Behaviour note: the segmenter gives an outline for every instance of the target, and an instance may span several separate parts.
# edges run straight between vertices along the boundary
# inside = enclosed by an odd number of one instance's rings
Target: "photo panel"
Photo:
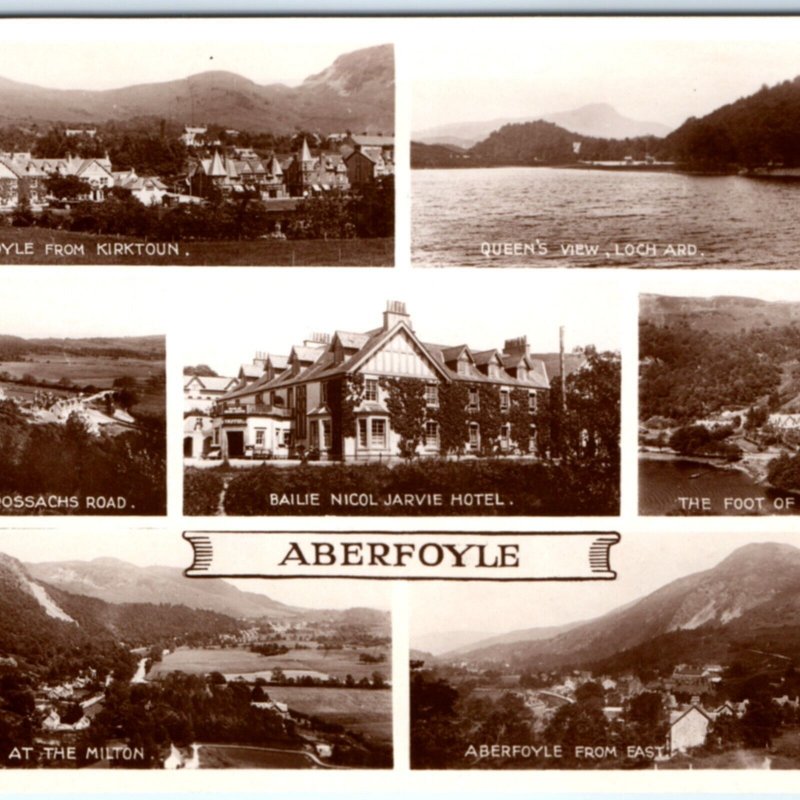
[[[800,23],[797,18],[693,18],[599,17],[547,17],[516,20],[512,26],[502,19],[486,20],[478,38],[469,20],[446,20],[451,47],[419,47],[412,64],[412,260],[419,267],[470,267],[795,268],[798,236],[792,210],[800,173],[792,115],[798,100],[795,49]],[[432,41],[442,30],[431,24],[426,32]]]
[[[395,83],[393,46],[381,33],[358,22],[331,21],[335,34],[303,36],[301,26],[269,20],[160,20],[155,28],[149,20],[111,19],[5,20],[0,41],[0,264],[215,266],[392,266],[394,262]],[[142,58],[142,41],[149,42],[147,58]]]
[[[306,279],[285,274],[247,275],[247,292],[276,299],[269,313],[242,319],[236,300],[244,285],[232,279],[214,289],[219,310],[217,324],[229,332],[223,339],[198,316],[183,331],[184,403],[184,511],[187,515],[270,516],[605,516],[619,513],[620,360],[619,343],[619,295],[615,281],[592,280],[544,282],[522,274],[465,273],[454,286],[451,275],[408,273],[402,279],[386,280],[382,274],[324,273],[309,292]],[[205,295],[207,283],[199,279],[186,291]]]
[[[391,593],[384,584],[364,583],[357,587],[336,581],[194,580],[183,575],[191,552],[177,533],[114,530],[112,536],[65,534],[57,530],[0,530],[0,765],[9,768],[120,768],[144,770],[245,769],[283,770],[388,769],[393,766]]]
[[[54,269],[43,271],[21,268],[3,268],[4,289],[0,298],[0,516],[70,516],[115,515],[146,517],[166,515],[167,506],[166,361],[166,320],[154,273],[87,273]]]
[[[609,556],[617,576],[612,581],[481,585],[432,583],[413,585],[411,593],[410,672],[410,756],[412,770],[661,770],[796,770],[800,686],[794,665],[798,657],[796,615],[800,570],[800,552],[795,534],[709,532],[675,527],[668,532],[624,533]]]
[[[800,441],[800,402],[798,395],[800,328],[800,288],[793,279],[765,280],[746,274],[704,273],[687,282],[670,276],[648,276],[639,299],[639,513],[644,516],[703,515],[796,515],[800,509],[800,462],[797,454]]]

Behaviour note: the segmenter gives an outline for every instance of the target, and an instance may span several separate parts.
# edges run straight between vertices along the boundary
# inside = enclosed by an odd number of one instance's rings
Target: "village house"
[[[370,184],[382,177],[394,174],[394,137],[379,135],[351,135],[346,139],[344,144],[353,150],[344,158],[349,181],[352,186]]]
[[[381,460],[399,455],[399,434],[392,428],[386,380],[394,378],[413,379],[423,384],[427,411],[420,455],[436,456],[441,453],[437,412],[441,387],[460,382],[466,387],[465,432],[468,452],[481,451],[481,431],[478,419],[481,391],[496,393],[502,421],[497,442],[485,442],[500,453],[515,453],[520,449],[511,434],[510,414],[512,398],[524,397],[530,421],[528,454],[537,454],[535,417],[542,395],[549,390],[549,378],[543,363],[531,357],[526,337],[506,340],[503,349],[478,350],[465,344],[446,345],[423,342],[417,335],[404,303],[393,301],[388,303],[380,326],[365,332],[336,331],[332,334],[315,334],[284,357],[268,357],[261,377],[224,395],[214,408],[214,444],[220,446],[223,458],[276,458],[288,456],[292,447],[318,452],[321,460]],[[354,425],[346,431],[343,413],[343,387],[357,387],[352,409]]]
[[[704,746],[712,720],[708,713],[700,706],[694,704],[685,709],[671,712],[669,732],[667,738],[667,745],[670,755],[680,752],[685,752],[690,748]]]
[[[333,190],[346,191],[351,187],[344,158],[337,152],[321,152],[316,156],[312,155],[306,139],[304,139],[300,151],[287,161],[284,168],[286,185],[289,195],[293,197],[301,197]]]
[[[17,209],[22,202],[27,202],[32,210],[39,210],[47,204],[46,180],[48,176],[40,167],[36,165],[28,153],[0,153],[0,211],[7,211]]]
[[[184,133],[178,138],[188,147],[200,147],[204,146],[207,132],[207,127],[203,126],[198,127],[192,126],[184,126]]]
[[[197,458],[207,455],[211,449],[213,437],[213,426],[210,412],[215,402],[238,385],[237,379],[226,377],[193,375],[184,377],[184,457]]]
[[[113,173],[115,186],[130,191],[131,195],[145,206],[160,205],[169,193],[168,187],[159,179],[154,177],[141,177],[136,174],[135,170],[131,169],[126,171]]]
[[[213,190],[219,191],[226,195],[248,192],[258,193],[262,200],[285,198],[287,194],[282,165],[274,155],[270,159],[250,158],[232,158],[215,150],[212,157],[191,160],[188,171],[187,180],[192,192],[203,197]]]
[[[95,138],[97,134],[97,128],[66,128],[64,132],[66,137],[72,138],[73,137],[80,137]]]

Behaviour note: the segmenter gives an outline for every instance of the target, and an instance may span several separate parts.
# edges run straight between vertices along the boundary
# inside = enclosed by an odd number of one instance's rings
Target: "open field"
[[[349,730],[363,734],[376,741],[387,743],[392,742],[392,691],[387,689],[383,690],[367,690],[340,688],[281,686],[269,686],[264,688],[272,700],[285,703],[292,710],[319,718],[327,722],[339,724]]]
[[[658,764],[660,769],[681,769],[690,767],[694,769],[797,769],[800,764],[800,730],[792,729],[783,732],[773,740],[772,746],[768,749],[760,748],[740,748],[716,754],[700,753],[677,757],[668,762]]]
[[[284,769],[315,768],[315,764],[307,755],[300,752],[263,748],[227,745],[204,745],[201,748],[199,753],[200,767],[204,769],[229,768],[259,768]]]
[[[145,240],[70,232],[55,229],[0,227],[0,244],[10,246],[11,252],[0,254],[0,264],[53,265],[123,264],[127,265],[206,266],[394,266],[394,239],[297,240],[187,241],[178,243],[178,255],[164,242],[150,242],[158,255],[104,255],[98,251],[98,245],[131,244],[145,244]]]
[[[112,359],[107,357],[60,356],[52,355],[33,357],[27,361],[0,361],[0,373],[5,372],[17,379],[27,374],[32,376],[38,380],[55,381],[65,378],[78,385],[91,384],[101,389],[111,388],[114,380],[125,376],[137,379],[145,379],[164,372],[164,361],[129,358]]]
[[[349,674],[358,679],[371,676],[373,672],[380,671],[390,680],[391,665],[389,661],[379,664],[361,664],[358,659],[359,652],[369,652],[368,647],[361,650],[328,651],[316,650],[293,650],[286,654],[268,657],[242,649],[201,649],[181,648],[163,657],[162,661],[153,666],[148,676],[151,680],[159,675],[173,671],[200,674],[216,671],[226,674],[246,674],[272,670],[279,667],[283,670],[305,670],[322,673],[343,679]]]
[[[111,388],[115,380],[122,377],[130,377],[143,384],[148,378],[165,373],[165,361],[160,359],[152,360],[129,357],[116,358],[51,354],[33,355],[29,361],[0,361],[0,373],[6,373],[17,380],[27,374],[40,381],[57,382],[65,378],[77,387],[92,385],[101,390]],[[139,400],[133,408],[133,413],[165,416],[166,400],[164,387],[157,387],[154,391],[141,385],[136,390]],[[24,400],[31,400],[36,392],[47,391],[60,397],[74,395],[69,389],[47,388],[0,381],[0,386],[8,396]]]

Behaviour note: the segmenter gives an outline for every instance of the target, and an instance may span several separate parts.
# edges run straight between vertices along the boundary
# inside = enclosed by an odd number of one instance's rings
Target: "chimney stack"
[[[503,354],[514,356],[530,356],[530,347],[527,341],[527,335],[505,340],[503,350]]]
[[[390,330],[402,321],[411,327],[411,322],[410,315],[407,313],[405,303],[400,301],[387,301],[386,309],[383,313],[383,330],[386,331]]]

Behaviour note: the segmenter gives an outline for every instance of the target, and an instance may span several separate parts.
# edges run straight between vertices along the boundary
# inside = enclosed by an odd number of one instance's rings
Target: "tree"
[[[500,434],[502,425],[505,419],[500,409],[500,390],[494,385],[481,383],[477,385],[478,394],[479,400],[479,407],[474,417],[478,423],[480,432],[480,450],[482,455],[489,455],[494,453]]]
[[[583,461],[591,460],[610,465],[619,465],[620,440],[620,423],[621,362],[619,353],[591,353],[585,366],[567,377],[565,386],[567,407],[565,425],[565,456]]]
[[[510,438],[523,453],[529,453],[531,444],[531,426],[534,420],[530,410],[530,398],[527,390],[514,387],[509,396],[510,406],[508,416],[508,420],[510,427]]]
[[[379,671],[374,671],[372,674],[372,688],[377,689],[381,689],[386,688],[387,684],[386,683],[385,676]]]
[[[54,174],[47,179],[46,186],[48,194],[62,200],[72,201],[81,199],[89,195],[90,191],[88,185],[82,180],[74,175],[67,175],[65,176]]]
[[[444,454],[461,454],[469,439],[467,407],[469,396],[468,387],[462,381],[452,381],[440,385],[438,390],[439,398],[439,407],[433,411],[433,416],[439,427],[440,450]]]
[[[407,459],[412,458],[425,437],[425,425],[427,414],[426,385],[424,381],[412,378],[388,378],[381,381],[388,394],[386,401],[386,406],[390,415],[390,427],[400,436],[398,445],[401,456]]]
[[[742,737],[746,746],[753,747],[769,747],[780,723],[778,714],[774,705],[768,696],[750,698],[747,709],[740,722]]]

